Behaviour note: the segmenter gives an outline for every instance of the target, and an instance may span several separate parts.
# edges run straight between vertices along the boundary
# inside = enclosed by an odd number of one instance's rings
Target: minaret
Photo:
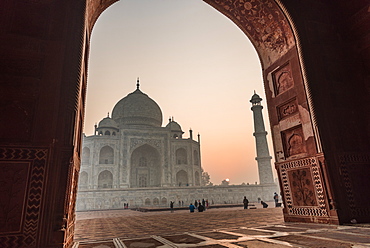
[[[258,165],[260,184],[270,184],[274,182],[272,173],[271,162],[272,157],[269,154],[268,146],[266,137],[267,133],[265,130],[262,113],[263,106],[261,104],[262,99],[255,92],[250,101],[252,104],[251,110],[253,111],[254,123],[254,129],[255,131],[253,135],[255,136],[256,144],[257,157],[256,158]]]

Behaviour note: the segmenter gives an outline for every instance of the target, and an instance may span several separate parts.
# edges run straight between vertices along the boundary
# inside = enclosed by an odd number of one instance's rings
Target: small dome
[[[170,129],[172,131],[180,131],[182,132],[181,126],[176,122],[174,121],[170,121],[166,126],[166,128]]]
[[[120,100],[115,106],[112,112],[112,119],[118,123],[120,127],[130,125],[141,125],[157,127],[162,127],[162,113],[160,108],[157,103],[141,91],[140,90],[138,85],[136,90]]]
[[[262,97],[261,99],[260,96],[257,94],[255,92],[250,101],[252,103],[258,103],[262,101]]]
[[[118,129],[118,125],[113,119],[108,116],[109,117],[106,117],[99,122],[98,127],[99,128],[114,128]]]

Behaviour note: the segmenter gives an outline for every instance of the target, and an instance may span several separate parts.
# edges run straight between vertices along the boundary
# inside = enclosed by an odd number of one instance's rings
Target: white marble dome
[[[99,122],[98,127],[101,128],[117,128],[118,130],[118,125],[113,119],[112,120],[109,116],[104,118]]]
[[[166,125],[166,129],[167,128],[174,131],[182,131],[181,126],[176,122],[172,120]]]
[[[112,119],[117,122],[120,127],[132,125],[140,125],[156,127],[162,127],[162,113],[160,108],[157,103],[141,91],[140,91],[139,86],[136,90],[120,100],[115,106],[112,113]]]

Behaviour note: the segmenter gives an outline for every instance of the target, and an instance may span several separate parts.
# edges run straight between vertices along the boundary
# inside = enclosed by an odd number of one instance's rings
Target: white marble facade
[[[143,188],[90,190],[80,190],[78,194],[78,198],[76,210],[81,211],[111,209],[122,209],[128,203],[130,208],[143,207],[169,207],[170,201],[174,201],[177,207],[179,202],[184,202],[184,207],[197,200],[207,199],[210,204],[242,204],[245,195],[251,204],[256,203],[261,200],[266,201],[273,201],[273,196],[274,192],[278,192],[278,186],[275,184],[268,184],[262,185],[256,184],[256,185],[204,186],[172,187],[162,188]]]
[[[199,134],[198,141],[193,140],[191,129],[189,138],[183,138],[184,133],[178,123],[172,117],[166,126],[162,128],[162,113],[157,103],[150,98],[139,89],[139,83],[137,89],[119,101],[112,110],[112,117],[104,117],[95,128],[94,135],[83,137],[79,190],[96,190],[112,188],[135,188],[187,186],[200,186],[202,172],[200,154]]]
[[[158,104],[141,91],[137,81],[137,89],[120,100],[113,109],[112,116],[103,118],[95,128],[95,135],[83,136],[79,189],[77,199],[77,210],[113,209],[122,208],[124,203],[137,207],[146,206],[167,206],[170,201],[183,201],[187,204],[196,199],[207,199],[216,204],[242,202],[243,197],[247,196],[251,201],[264,200],[271,200],[274,192],[277,191],[277,186],[271,182],[265,185],[215,186],[203,187],[201,178],[202,174],[200,146],[200,135],[195,142],[191,129],[189,133],[189,138],[184,138],[181,126],[171,118],[166,126],[162,128],[162,113]]]

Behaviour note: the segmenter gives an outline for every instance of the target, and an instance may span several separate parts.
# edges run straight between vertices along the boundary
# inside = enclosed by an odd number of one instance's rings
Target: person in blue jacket
[[[195,209],[195,207],[191,202],[189,206],[190,213],[193,213]]]

